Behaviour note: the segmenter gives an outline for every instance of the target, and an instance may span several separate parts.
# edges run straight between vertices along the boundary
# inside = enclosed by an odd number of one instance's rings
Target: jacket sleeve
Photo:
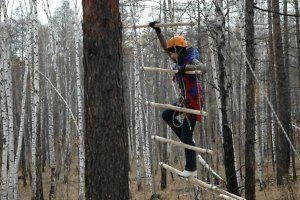
[[[164,50],[169,56],[171,58],[170,52],[167,50],[167,43],[165,39],[163,34],[161,33],[157,35],[158,38],[160,42],[161,46]]]
[[[186,71],[191,71],[198,70],[202,71],[203,74],[206,73],[207,70],[205,65],[203,63],[196,59],[193,59],[191,63],[191,64],[186,66]]]

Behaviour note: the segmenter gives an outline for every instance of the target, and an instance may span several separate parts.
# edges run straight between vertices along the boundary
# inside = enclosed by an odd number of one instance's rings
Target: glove
[[[149,26],[155,30],[157,35],[161,33],[161,31],[160,27],[155,27],[155,24],[160,23],[157,21],[153,21],[155,22],[151,22],[150,21]]]

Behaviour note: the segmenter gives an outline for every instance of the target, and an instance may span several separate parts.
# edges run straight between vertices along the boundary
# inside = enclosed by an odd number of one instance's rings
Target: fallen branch
[[[156,23],[154,27],[168,27],[183,26],[193,26],[198,24],[195,22],[179,22],[177,23]],[[146,28],[150,27],[149,24],[144,24],[142,25],[132,25],[126,26],[123,28]]]
[[[189,145],[185,144],[186,143],[178,142],[170,139],[162,138],[164,137],[155,136],[151,136],[151,138],[161,142],[169,143],[174,145],[177,146],[185,148],[196,151],[202,153],[214,154],[213,153],[213,151],[209,149],[205,149]]]
[[[157,107],[162,108],[175,110],[181,112],[193,114],[198,115],[207,116],[208,114],[207,112],[200,110],[196,110],[187,108],[177,107],[179,106],[174,106],[170,104],[163,104],[152,102],[146,101],[145,104],[149,106]]]

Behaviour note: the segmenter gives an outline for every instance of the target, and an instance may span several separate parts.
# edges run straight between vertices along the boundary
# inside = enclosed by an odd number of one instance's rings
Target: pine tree
[[[84,63],[84,89],[85,117],[86,133],[85,131],[86,173],[85,181],[86,185],[86,199],[129,199],[129,187],[128,172],[129,168],[128,155],[128,145],[127,130],[125,121],[125,106],[123,92],[122,42],[121,23],[119,9],[119,1],[115,0],[83,0],[83,41]]]

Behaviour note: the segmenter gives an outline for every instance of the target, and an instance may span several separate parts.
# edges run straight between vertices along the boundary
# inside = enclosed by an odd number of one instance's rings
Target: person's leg
[[[188,119],[186,118],[184,119],[181,132],[181,137],[180,137],[182,142],[189,145],[195,146],[195,142],[193,137],[193,133],[196,122],[196,116],[194,115],[190,115]],[[188,149],[185,149],[186,164],[185,169],[185,170],[190,171],[196,171],[196,152],[192,150]]]
[[[180,123],[176,118],[176,117],[178,114],[179,113],[175,111],[170,109],[165,109],[162,113],[162,117],[164,121],[168,124],[175,133],[180,140],[181,140],[180,136],[182,131],[181,132],[182,127]]]

